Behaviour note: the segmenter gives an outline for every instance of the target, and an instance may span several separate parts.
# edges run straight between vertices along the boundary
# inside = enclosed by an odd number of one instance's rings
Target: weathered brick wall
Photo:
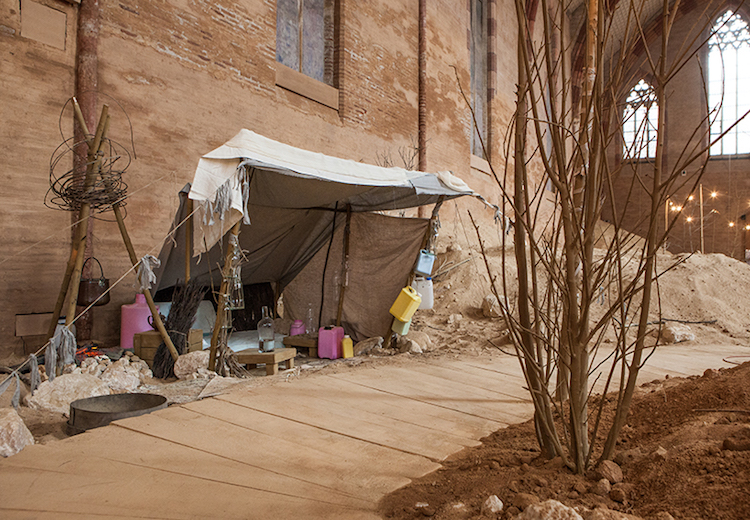
[[[99,102],[109,102],[113,119],[110,136],[129,148],[132,123],[136,156],[125,176],[129,187],[126,222],[138,255],[157,254],[177,206],[176,192],[192,178],[199,156],[226,142],[243,127],[292,145],[332,155],[373,163],[385,152],[397,159],[399,147],[410,147],[418,132],[418,0],[378,0],[371,2],[341,1],[337,64],[340,107],[338,111],[275,85],[275,2],[271,0],[203,1],[100,0],[102,23],[99,45]],[[0,271],[0,356],[22,352],[21,339],[14,337],[13,323],[15,314],[52,311],[69,251],[69,214],[44,208],[42,201],[48,186],[48,160],[59,142],[58,117],[64,101],[73,94],[76,7],[60,0],[35,0],[67,14],[66,48],[62,50],[20,36],[19,0],[0,0],[0,48],[2,52],[2,91],[0,143],[4,151],[0,174],[5,186],[0,193],[0,215],[7,258]],[[499,200],[497,185],[487,174],[470,168],[470,113],[458,91],[454,66],[465,89],[469,84],[467,33],[470,15],[465,2],[438,0],[428,2],[427,170],[452,170],[495,203]],[[515,14],[510,0],[498,0],[493,8],[500,27],[495,40],[495,94],[492,101],[493,159],[502,165],[502,137],[511,118],[515,100]],[[94,252],[113,282],[131,267],[115,224],[98,221],[95,226]],[[135,277],[130,273],[113,293],[111,304],[95,309],[94,339],[117,344],[120,306],[133,300]],[[493,214],[476,202],[462,201],[457,207],[462,211],[469,207],[488,225]],[[61,123],[66,136],[72,134],[72,117],[66,112]],[[455,218],[454,209],[447,208],[443,220]],[[21,252],[46,237],[47,241]]]
[[[743,242],[748,231],[743,226],[750,221],[739,220],[742,215],[750,212],[750,160],[747,155],[732,157],[710,158],[701,181],[704,193],[704,241],[706,253],[719,252],[738,258],[744,258]],[[707,50],[704,46],[678,73],[667,88],[666,135],[666,163],[668,172],[677,167],[684,147],[693,147],[706,137],[706,125],[704,121],[706,111],[704,86],[701,77],[707,70]],[[619,194],[616,203],[619,211],[624,212],[623,226],[644,236],[647,228],[644,218],[650,212],[650,203],[643,188],[633,181],[632,166],[626,163],[616,179],[615,192]],[[699,189],[695,187],[693,201],[688,201],[668,237],[669,250],[676,253],[698,251],[700,246]],[[667,55],[675,59],[684,43],[695,36],[695,32],[701,29],[702,22],[695,20],[702,15],[704,6],[699,9],[692,7],[684,12],[675,24]],[[678,186],[672,198],[676,204],[684,204],[697,180],[695,175],[703,161],[698,161],[684,169],[685,175],[679,177]],[[659,53],[660,45],[657,27],[653,25],[648,33],[654,40],[649,48],[653,56]],[[622,144],[619,140],[609,151],[613,164],[621,159]],[[652,165],[642,162],[638,165],[649,185],[653,178]],[[633,84],[649,73],[644,57],[641,53],[640,73],[633,74]],[[658,214],[658,232],[663,234],[665,221],[663,205]],[[611,205],[606,203],[604,218],[612,219]],[[632,195],[626,207],[626,198],[629,191]],[[712,191],[717,191],[717,198],[709,197]],[[669,212],[670,221],[676,214]],[[729,222],[734,222],[736,226],[730,227]]]

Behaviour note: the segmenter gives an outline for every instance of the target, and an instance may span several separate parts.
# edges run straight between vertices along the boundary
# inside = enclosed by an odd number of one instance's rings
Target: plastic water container
[[[120,348],[132,350],[134,337],[136,333],[144,332],[154,329],[149,323],[148,318],[152,315],[144,294],[138,293],[136,296],[135,303],[131,304],[122,305],[121,310],[121,325]]]
[[[292,336],[298,335],[306,333],[306,328],[305,323],[301,320],[295,320],[292,324],[290,330],[289,335]]]
[[[432,309],[434,301],[433,294],[433,286],[431,277],[424,278],[420,277],[416,277],[412,284],[415,289],[422,299],[418,309]]]
[[[342,340],[342,344],[341,351],[343,358],[350,358],[354,356],[353,349],[353,341],[349,335],[345,335]]]
[[[421,297],[413,287],[409,286],[403,288],[400,292],[396,300],[390,309],[389,313],[402,322],[406,322],[410,321],[414,313],[418,308],[421,302]]]
[[[436,255],[425,249],[420,251],[420,252],[415,270],[415,274],[427,277],[431,276],[434,262],[436,257]]]
[[[341,344],[344,337],[344,331],[343,327],[329,326],[331,327],[324,327],[319,329],[318,336],[318,358],[336,359],[341,357]]]
[[[399,335],[406,335],[408,332],[410,327],[411,321],[403,322],[398,319],[394,319],[391,327],[392,331]]]

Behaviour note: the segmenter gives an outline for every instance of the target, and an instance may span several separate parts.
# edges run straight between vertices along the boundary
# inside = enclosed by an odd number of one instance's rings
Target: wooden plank
[[[364,412],[337,407],[321,400],[310,399],[310,390],[296,385],[279,385],[285,391],[265,392],[233,392],[216,398],[256,410],[282,417],[288,417],[299,422],[398,450],[404,453],[421,456],[433,460],[441,460],[465,447],[448,436],[423,427]]]
[[[446,381],[440,378],[404,369],[389,367],[389,371],[362,370],[349,374],[335,374],[331,376],[380,390],[403,396],[496,421],[510,424],[527,420],[532,412],[528,405],[493,392],[478,391],[459,383]]]
[[[452,362],[438,364],[434,363],[423,363],[417,362],[411,365],[408,369],[443,378],[447,380],[457,382],[472,387],[492,391],[508,397],[516,399],[520,402],[531,403],[528,391],[524,389],[525,379],[517,377],[509,377],[500,373],[492,374],[467,364]]]
[[[471,440],[479,439],[508,424],[483,418],[375,389],[328,376],[307,380],[317,386],[315,395],[328,395],[327,401],[334,400],[343,407],[354,410],[365,410],[375,414],[388,416],[401,421],[413,423],[439,431],[450,432],[456,436]]]
[[[176,443],[190,446],[232,460],[260,468],[264,468],[307,483],[311,485],[315,484],[326,488],[325,494],[331,497],[335,495],[374,502],[381,496],[374,490],[364,488],[357,483],[342,479],[337,458],[315,449],[300,450],[294,439],[287,439],[251,430],[239,424],[220,421],[184,408],[173,408],[158,413],[117,421],[119,426],[137,431]]]
[[[406,454],[400,451],[274,415],[250,409],[234,403],[217,399],[198,401],[183,406],[198,413],[247,428],[249,430],[281,439],[290,439],[302,450],[312,449],[325,455],[325,468],[321,468],[317,472],[334,471],[337,478],[367,490],[374,500],[409,483],[411,479],[420,477],[441,467],[425,458]]]

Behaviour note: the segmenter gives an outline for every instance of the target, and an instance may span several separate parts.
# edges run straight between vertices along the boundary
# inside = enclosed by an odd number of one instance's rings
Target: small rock
[[[70,410],[70,403],[76,400],[104,395],[109,395],[113,393],[107,383],[96,377],[86,374],[65,374],[55,378],[52,382],[43,382],[29,400],[29,407],[37,409],[45,409],[68,415]]]
[[[708,454],[712,456],[715,456],[720,454],[721,452],[721,448],[715,445],[711,445],[708,449]]]
[[[175,376],[179,379],[195,379],[195,375],[198,374],[201,368],[208,369],[209,357],[210,353],[207,349],[206,351],[195,351],[180,355],[174,364],[174,370]]]
[[[531,481],[534,486],[542,488],[546,488],[549,484],[547,480],[543,478],[538,476],[533,476],[535,477],[532,477]]]
[[[497,298],[494,294],[489,294],[484,297],[481,305],[483,317],[494,318],[498,318],[502,317],[502,314],[499,302]]]
[[[408,333],[404,336],[407,338],[414,341],[421,348],[423,352],[425,352],[433,348],[433,344],[431,338],[426,332],[410,329]]]
[[[447,249],[448,252],[461,252],[462,250],[461,246],[457,243],[453,243],[448,245],[446,249]]]
[[[404,336],[400,336],[397,341],[397,347],[401,353],[419,354],[423,353],[421,346],[415,341],[411,339]]]
[[[521,510],[525,510],[530,505],[538,503],[540,500],[537,496],[525,493],[518,493],[512,500],[513,505],[517,507]]]
[[[452,314],[448,316],[447,323],[449,325],[458,325],[461,321],[463,319],[463,315],[459,313],[455,314]]]
[[[611,490],[612,490],[610,481],[606,478],[602,478],[597,481],[592,490],[596,494],[602,496],[608,496]]]
[[[666,460],[668,453],[668,451],[664,448],[660,446],[651,454],[651,458],[655,460]]]
[[[520,490],[518,486],[518,482],[514,480],[513,482],[512,480],[508,486],[508,488],[509,490],[515,493],[519,493]]]
[[[633,449],[625,450],[618,453],[614,458],[614,462],[621,466],[628,464],[634,463],[641,459],[643,455],[639,447]]]
[[[503,509],[503,502],[495,495],[490,495],[486,500],[482,506],[481,513],[486,516],[493,516],[499,514]]]
[[[495,471],[500,470],[501,466],[500,465],[497,461],[491,461],[490,464],[490,469],[495,470]]]
[[[619,488],[614,488],[609,493],[609,498],[614,501],[620,503],[624,503],[627,499],[626,493],[623,489]]]
[[[720,374],[718,370],[712,369],[708,369],[703,373],[703,377],[709,379],[718,377]]]
[[[511,506],[507,508],[506,513],[506,517],[511,518],[515,518],[521,513],[520,509],[514,506]]]
[[[383,343],[384,341],[383,337],[374,337],[358,342],[353,348],[353,352],[355,356],[359,356],[368,354],[373,350],[377,348],[382,348]]]
[[[140,367],[131,365],[128,357],[123,357],[111,365],[101,374],[100,379],[108,384],[114,392],[134,392],[141,383]]]
[[[5,457],[9,457],[21,451],[28,445],[34,444],[34,437],[14,408],[2,408],[0,411],[0,456]]]
[[[523,510],[516,520],[547,520],[551,519],[560,520],[583,520],[583,518],[573,509],[555,500],[547,500],[547,501],[531,504]]]
[[[588,492],[588,488],[585,482],[579,480],[575,482],[572,489],[582,495]]]
[[[662,329],[661,340],[667,344],[684,342],[687,341],[693,341],[697,338],[689,326],[685,324],[676,323],[672,323],[667,325]]]
[[[595,474],[598,479],[606,479],[609,483],[614,484],[622,481],[623,477],[622,471],[619,465],[612,461],[605,460],[596,467]]]
[[[653,516],[653,520],[675,520],[673,516],[667,512],[665,511],[661,511],[657,513]]]

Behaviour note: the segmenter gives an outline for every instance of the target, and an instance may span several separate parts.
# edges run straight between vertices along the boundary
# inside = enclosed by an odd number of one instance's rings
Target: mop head
[[[187,335],[195,319],[199,305],[205,295],[206,289],[199,286],[192,280],[185,284],[180,283],[176,286],[174,291],[169,315],[166,320],[165,327],[179,355],[186,354],[188,348],[187,341]],[[174,360],[164,342],[162,342],[154,355],[152,371],[155,377],[164,379],[174,377]]]

